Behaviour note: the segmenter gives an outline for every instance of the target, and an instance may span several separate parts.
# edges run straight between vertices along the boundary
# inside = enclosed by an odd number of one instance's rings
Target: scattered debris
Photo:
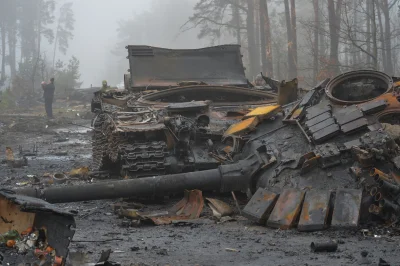
[[[69,176],[72,177],[88,177],[89,175],[89,167],[85,167],[87,166],[73,169],[69,172]]]
[[[312,242],[311,245],[311,250],[314,252],[334,252],[336,251],[338,247],[338,243],[335,241],[330,241],[326,242]]]
[[[222,217],[229,216],[232,214],[233,214],[233,210],[229,205],[222,201],[217,199],[210,198],[206,198],[207,201],[209,202],[208,205],[211,209],[213,213],[213,214],[217,219],[221,219]]]

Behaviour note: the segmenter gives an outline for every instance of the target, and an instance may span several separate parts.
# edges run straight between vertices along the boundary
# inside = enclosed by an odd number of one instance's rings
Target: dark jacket
[[[54,95],[55,87],[53,83],[51,83],[47,84],[44,88],[44,98],[51,99],[55,96]]]

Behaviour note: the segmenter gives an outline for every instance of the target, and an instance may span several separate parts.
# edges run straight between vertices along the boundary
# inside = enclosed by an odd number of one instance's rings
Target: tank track
[[[166,158],[168,154],[167,148],[167,144],[163,141],[153,141],[155,142],[150,142],[130,144],[123,144],[118,147],[120,157],[122,166],[122,174],[132,177],[139,177],[155,175],[160,175],[165,174],[167,170],[169,165],[167,162]]]

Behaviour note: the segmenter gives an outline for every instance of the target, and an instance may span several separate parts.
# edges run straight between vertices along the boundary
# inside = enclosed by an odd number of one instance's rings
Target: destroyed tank
[[[232,192],[237,191],[246,192],[250,199],[242,211],[243,215],[256,222],[275,228],[285,229],[296,227],[302,231],[322,230],[329,226],[341,228],[357,228],[359,222],[382,221],[391,224],[396,223],[400,216],[400,124],[400,80],[382,73],[370,70],[353,71],[322,81],[313,88],[303,89],[305,93],[298,98],[297,80],[277,82],[265,77],[267,84],[278,89],[278,94],[252,88],[246,80],[238,46],[223,46],[194,50],[169,50],[151,47],[128,46],[132,72],[126,78],[127,90],[96,93],[92,107],[95,112],[93,152],[94,164],[98,169],[119,172],[128,179],[75,186],[54,187],[43,189],[20,189],[18,193],[43,198],[50,202],[61,202],[130,197],[148,197],[170,195],[192,189],[207,191]],[[170,74],[164,77],[163,70]]]
[[[230,125],[239,121],[251,108],[276,102],[276,94],[253,88],[246,78],[240,52],[240,45],[227,45],[191,50],[176,50],[145,46],[127,46],[130,67],[129,74],[125,75],[125,90],[114,90],[96,93],[92,103],[92,111],[97,114],[93,122],[94,131],[93,142],[93,168],[99,170],[108,170],[126,177],[133,178],[203,170],[216,168],[221,162],[234,160],[229,156],[234,150],[239,151],[240,147],[234,144],[231,138],[224,138],[224,133]]]

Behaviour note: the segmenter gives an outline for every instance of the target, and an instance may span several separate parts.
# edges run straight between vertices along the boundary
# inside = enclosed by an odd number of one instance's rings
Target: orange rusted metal
[[[327,219],[329,211],[329,204],[331,193],[330,191],[314,190],[310,190],[312,191],[308,191],[305,197],[301,214],[298,226],[298,231],[312,231],[323,230],[327,225]]]
[[[292,228],[295,224],[300,214],[302,203],[306,192],[295,189],[288,189],[283,191],[278,199],[274,208],[267,222],[267,226],[275,228],[286,229]]]
[[[385,109],[377,114],[377,117],[380,117],[387,114],[400,112],[400,103],[398,99],[400,96],[400,95],[394,92],[390,92],[392,93],[387,93],[382,95],[372,101],[375,101],[382,100],[386,101],[387,105]]]
[[[199,190],[190,190],[192,191],[185,190],[184,194],[184,198],[175,205],[168,211],[169,215],[156,217],[149,217],[152,215],[148,214],[140,213],[141,216],[146,219],[147,218],[151,220],[154,224],[158,225],[169,224],[176,220],[187,220],[199,218],[202,211],[204,205],[204,201],[202,196],[202,192]]]
[[[387,174],[383,172],[376,168],[372,168],[370,172],[370,176],[376,177],[374,176],[379,176],[379,178],[380,178],[387,181],[392,182],[392,178]]]

